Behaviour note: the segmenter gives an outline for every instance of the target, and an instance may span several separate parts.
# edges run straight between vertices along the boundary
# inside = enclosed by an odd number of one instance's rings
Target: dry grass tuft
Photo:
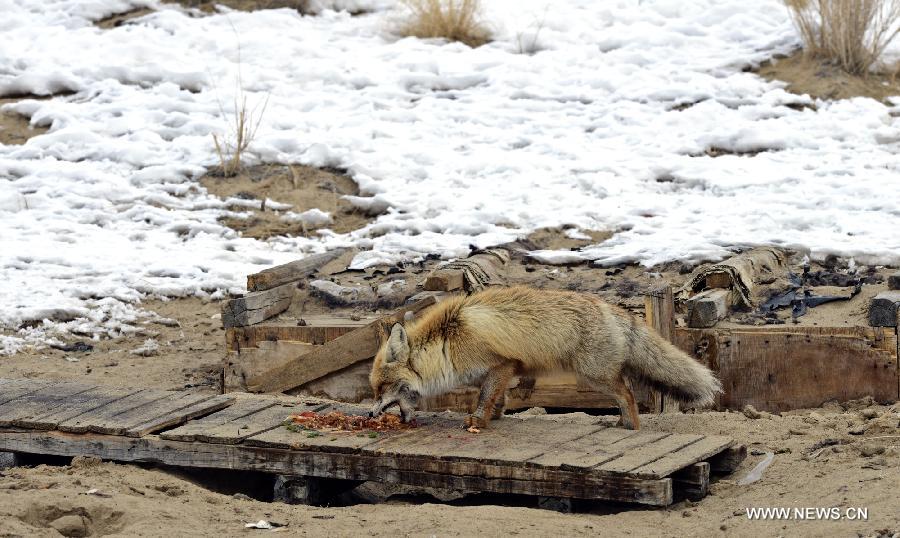
[[[244,154],[253,140],[260,125],[268,100],[264,101],[261,106],[249,108],[246,95],[240,90],[234,100],[231,126],[231,132],[227,135],[212,134],[216,153],[220,163],[218,173],[225,177],[232,177],[238,174],[243,166]],[[226,116],[225,110],[220,107],[221,115]]]
[[[244,155],[255,137],[258,130],[268,102],[268,97],[261,103],[251,108],[248,104],[248,100],[244,88],[242,73],[242,51],[238,31],[229,19],[233,31],[237,42],[237,77],[235,87],[234,99],[231,113],[230,132],[225,135],[212,134],[214,145],[220,164],[215,173],[224,177],[235,177],[243,167]],[[229,115],[217,97],[220,115],[227,120]]]
[[[897,24],[900,19],[900,0],[783,0],[789,10],[794,23],[801,35],[807,54],[833,63],[848,73],[861,76],[865,75],[876,65],[885,49],[900,31]]]
[[[400,29],[402,35],[423,38],[442,38],[463,43],[471,47],[476,47],[487,43],[490,39],[490,32],[480,19],[481,4],[479,0],[400,0],[402,4],[410,11],[409,17]]]

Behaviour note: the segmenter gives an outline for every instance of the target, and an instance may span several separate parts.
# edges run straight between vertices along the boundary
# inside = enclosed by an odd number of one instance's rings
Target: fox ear
[[[402,325],[398,323],[392,327],[390,336],[388,340],[387,356],[386,358],[388,363],[397,361],[406,362],[409,356],[409,346],[407,333]]]

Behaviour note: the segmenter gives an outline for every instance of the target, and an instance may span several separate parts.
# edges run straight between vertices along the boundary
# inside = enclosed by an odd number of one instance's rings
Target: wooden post
[[[651,288],[645,297],[645,313],[647,323],[653,328],[664,338],[673,343],[675,336],[674,300],[671,285],[665,284]],[[654,391],[650,391],[654,412],[679,412],[679,406],[677,402]]]
[[[573,513],[573,498],[561,497],[539,496],[538,499],[538,507],[542,509],[555,511],[562,513]]]
[[[273,490],[273,501],[289,504],[298,504],[318,506],[329,506],[335,498],[359,485],[363,481],[353,480],[330,479],[318,477],[281,475],[277,475]]]
[[[698,501],[707,496],[709,488],[711,466],[709,462],[699,462],[678,471],[672,475],[676,493],[679,497],[683,496],[693,501]]]

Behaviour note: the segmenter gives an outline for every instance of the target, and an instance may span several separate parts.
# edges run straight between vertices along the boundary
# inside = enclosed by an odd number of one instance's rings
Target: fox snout
[[[383,397],[377,399],[372,409],[369,413],[369,417],[376,417],[381,415],[386,410],[394,405],[398,405],[400,409],[401,420],[405,423],[411,419],[418,403],[418,394],[416,393],[414,398],[407,394],[399,394],[392,398],[387,400]]]

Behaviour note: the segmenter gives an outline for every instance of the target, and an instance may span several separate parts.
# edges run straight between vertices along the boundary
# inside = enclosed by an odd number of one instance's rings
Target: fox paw
[[[483,428],[487,426],[487,421],[482,417],[474,415],[468,415],[465,420],[465,426],[471,428],[471,427],[478,428]]]

